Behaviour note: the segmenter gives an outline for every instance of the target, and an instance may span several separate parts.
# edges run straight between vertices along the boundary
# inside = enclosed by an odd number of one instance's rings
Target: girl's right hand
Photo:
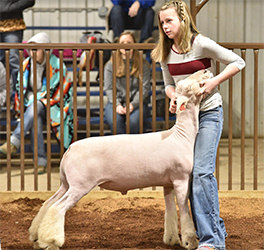
[[[177,101],[177,99],[175,95],[175,92],[172,92],[171,95],[170,105],[169,110],[172,114],[176,113],[177,105],[176,99]]]

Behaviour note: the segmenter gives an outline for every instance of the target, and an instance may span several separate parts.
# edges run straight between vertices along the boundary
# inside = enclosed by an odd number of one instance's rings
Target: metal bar
[[[47,190],[50,191],[51,191],[51,133],[50,116],[51,118],[50,109],[50,63],[49,65],[50,51],[48,50],[45,51],[46,55],[46,81],[47,99],[46,113],[46,117],[47,141]]]
[[[87,12],[98,11],[98,8],[30,8],[23,10],[26,12],[30,11],[35,12],[57,12],[55,11],[64,12],[80,12],[84,11]]]
[[[145,50],[152,49],[157,45],[154,43],[133,43],[133,45],[129,44],[109,43],[89,43],[91,44],[85,43],[66,43],[68,44],[62,43],[35,43],[37,44],[31,43],[0,43],[1,50],[2,49],[35,49],[39,48],[44,49],[69,49],[67,48],[76,49],[82,49],[86,50],[93,49],[100,49],[111,50],[124,49],[128,50],[132,48],[135,49],[141,49]],[[221,45],[229,49],[264,49],[264,43],[218,43]]]
[[[126,81],[126,133],[129,134],[130,134],[130,115],[129,111],[130,97],[130,64],[130,51],[128,50],[126,50],[126,63],[125,67]]]
[[[59,50],[66,49],[79,49],[88,50],[92,49],[97,50],[116,50],[121,49],[130,50],[131,48],[136,49],[140,49],[144,50],[148,49],[152,49],[155,47],[155,43],[133,43],[133,45],[129,44],[109,43],[57,43],[0,43],[1,50],[2,49],[55,49],[55,48]]]
[[[257,190],[258,186],[257,180],[258,174],[258,56],[259,50],[255,49],[254,52],[254,182],[253,180],[254,186],[254,190]]]
[[[135,49],[140,49],[147,50],[152,49],[157,45],[154,43],[133,43],[133,45],[129,44],[109,43],[103,43],[105,44],[99,43],[66,43],[68,44],[62,43],[41,43],[36,44],[32,43],[0,43],[0,47],[3,49],[35,49],[39,48],[44,49],[69,49],[67,48],[76,49],[82,49],[86,50],[93,49],[100,49],[111,50],[124,49],[128,50],[132,48]],[[218,43],[221,45],[229,49],[264,49],[264,43]]]
[[[86,30],[88,29],[88,25],[86,26],[27,26],[27,30],[83,30],[81,31]],[[89,26],[89,30],[106,30],[106,27],[104,26]]]
[[[90,60],[88,60],[90,57],[90,51],[86,51],[86,133],[87,137],[90,137],[91,133],[91,129],[90,118],[91,117],[90,112]]]
[[[228,142],[229,142],[228,147],[228,190],[232,190],[232,152],[233,132],[232,125],[233,127],[233,78],[229,79],[229,103],[228,107],[229,113],[229,125]]]
[[[240,189],[243,190],[245,189],[245,68],[244,68],[241,73],[241,180]],[[244,50],[241,50],[242,56],[242,57],[245,61],[245,58],[246,50],[242,49]]]
[[[154,61],[152,59],[152,101],[151,99],[152,105],[152,131],[155,132],[156,132],[156,65]]]
[[[24,191],[25,189],[25,148],[24,121],[24,102],[23,83],[23,50],[19,50],[19,57],[20,79],[19,83],[20,89],[19,93],[20,97],[20,141],[20,165],[21,185],[21,191]]]
[[[116,104],[116,97],[117,93],[116,84],[116,72],[117,68],[116,61],[116,56],[117,52],[115,51],[113,51],[112,54],[112,65],[113,71],[112,80],[113,96],[113,134],[115,135],[117,132],[117,121]]]
[[[151,99],[152,105],[152,132],[156,132],[156,64],[152,59],[152,101]],[[156,190],[156,186],[152,186],[152,189],[153,191]]]
[[[10,66],[9,61],[10,51],[8,50],[5,51],[6,72],[6,109],[7,107],[6,114],[6,127],[7,133],[6,137],[7,141],[7,191],[11,191],[11,144],[10,140],[11,136],[11,114],[10,105],[11,107],[10,100],[10,83],[9,85],[10,79]]]
[[[77,139],[77,132],[78,128],[77,119],[77,51],[75,50],[73,50],[73,134],[73,141],[76,141]]]
[[[34,119],[34,126],[33,124],[34,130],[34,148],[33,152],[34,156],[34,190],[37,191],[38,191],[38,122],[37,99],[37,71],[36,67],[37,63],[37,50],[33,50],[33,92],[34,100],[33,104],[34,110],[34,116],[33,121]]]
[[[100,101],[100,135],[103,136],[104,134],[104,93],[103,75],[103,50],[99,50],[99,82],[100,98],[99,103]]]
[[[143,50],[140,50],[139,53],[139,133],[143,133],[143,101],[144,103],[143,94]]]
[[[264,43],[231,43],[223,42],[218,44],[220,44],[220,45],[229,49],[264,49]]]
[[[63,110],[64,103],[63,78],[63,50],[59,50],[60,69],[60,159],[61,159],[64,153],[64,108]]]

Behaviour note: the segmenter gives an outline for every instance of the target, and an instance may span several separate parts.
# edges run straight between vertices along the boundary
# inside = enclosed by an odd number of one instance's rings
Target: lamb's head
[[[200,70],[193,74],[187,78],[179,82],[176,89],[177,105],[177,109],[176,113],[178,113],[185,109],[187,105],[187,103],[191,100],[195,105],[200,103],[202,96],[198,96],[196,95],[201,89],[200,84],[203,80],[208,79],[209,79],[211,75],[209,70],[204,69],[206,70]]]

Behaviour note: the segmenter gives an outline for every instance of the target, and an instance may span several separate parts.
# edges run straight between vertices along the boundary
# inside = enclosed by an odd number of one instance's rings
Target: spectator
[[[23,19],[23,11],[27,8],[31,7],[35,4],[35,0],[1,0],[0,3],[0,43],[21,43],[23,39],[23,31],[27,28]],[[17,81],[17,77],[19,69],[19,54],[17,49],[10,49],[10,72],[13,85],[11,89],[11,95],[15,88]],[[5,66],[5,54],[4,50],[0,50],[0,60]]]
[[[140,43],[145,42],[154,42],[152,35],[155,14],[152,8],[155,4],[155,0],[137,0],[139,1],[131,0],[111,0],[114,5],[111,10],[109,16],[109,27],[113,29],[114,35],[114,41],[117,40],[121,33],[126,29],[141,29]]]
[[[117,51],[116,56],[117,67],[116,78],[116,86],[117,90],[116,101],[116,105],[115,109],[117,114],[117,134],[122,134],[126,133],[126,113],[129,112],[130,114],[130,133],[133,134],[139,133],[139,54],[138,50],[130,50],[130,96],[129,110],[126,110],[126,77],[125,73],[126,57],[126,51],[122,49]],[[104,71],[104,78],[105,90],[108,100],[108,102],[105,108],[105,114],[106,120],[109,125],[113,134],[113,77],[112,56],[111,59],[106,63]],[[144,101],[143,108],[143,112],[144,120],[147,115],[148,105],[148,98],[150,87],[150,67],[147,61],[144,60],[143,65],[143,97]],[[127,44],[136,43],[135,35],[128,31],[126,31],[121,34],[119,38],[118,43],[123,44]]]
[[[37,94],[38,138],[38,159],[39,173],[45,173],[46,170],[47,160],[45,152],[44,141],[42,130],[43,123],[45,125],[46,114],[47,98],[50,98],[50,105],[51,123],[52,129],[57,139],[60,140],[60,93],[60,61],[55,55],[51,54],[49,59],[50,67],[50,96],[46,97],[46,55],[43,49],[38,49],[36,54],[37,60],[36,70],[37,72],[37,80],[34,84],[33,67],[33,61],[32,59],[33,53],[30,49],[29,53],[30,57],[26,58],[23,63],[23,74],[24,104],[25,108],[24,119],[24,136],[29,131],[31,135],[31,145],[33,153],[34,151],[34,135],[33,131],[34,115],[33,85],[37,86]],[[67,149],[72,140],[73,134],[72,96],[73,92],[72,84],[67,74],[66,66],[63,64],[63,70],[64,112],[64,147]],[[19,122],[11,137],[11,153],[15,153],[20,145],[20,124]],[[45,33],[38,33],[29,40],[28,43],[50,43],[49,36]],[[14,107],[17,112],[20,112],[19,99],[20,99],[19,92],[19,76],[18,78],[18,82],[16,86],[15,105]],[[0,152],[7,155],[7,142],[0,147]]]
[[[0,114],[1,112],[1,107],[5,104],[6,100],[6,70],[4,66],[0,60]]]
[[[190,199],[193,218],[199,240],[199,246],[196,250],[226,250],[225,241],[227,234],[223,220],[220,216],[218,196],[217,182],[214,175],[217,150],[222,131],[223,121],[222,97],[218,89],[218,85],[235,75],[245,66],[244,60],[233,52],[219,45],[212,40],[200,34],[194,23],[187,5],[184,1],[169,1],[162,6],[158,14],[159,34],[159,42],[152,52],[153,60],[161,63],[166,93],[171,100],[170,105],[170,112],[175,114],[177,105],[176,101],[175,88],[180,80],[182,80],[198,70],[207,69],[213,74],[215,71],[214,62],[219,61],[227,66],[218,74],[200,83],[201,90],[198,94],[204,97],[200,105],[199,120],[199,130],[196,139],[194,150],[194,155],[193,178],[190,190]]]

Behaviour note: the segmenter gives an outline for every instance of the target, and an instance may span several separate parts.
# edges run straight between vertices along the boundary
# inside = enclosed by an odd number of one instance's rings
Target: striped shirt
[[[180,54],[175,51],[171,48],[170,53],[165,62],[161,62],[161,67],[163,75],[165,86],[165,91],[169,87],[176,87],[178,82],[186,78],[199,70],[204,69],[208,69],[213,74],[215,74],[215,61],[218,61],[226,65],[231,64],[236,66],[240,70],[245,67],[245,63],[243,59],[235,53],[221,46],[212,40],[206,37],[199,34],[194,40],[190,51],[184,54]],[[217,87],[200,103],[200,111],[206,111],[222,105],[222,98]]]

